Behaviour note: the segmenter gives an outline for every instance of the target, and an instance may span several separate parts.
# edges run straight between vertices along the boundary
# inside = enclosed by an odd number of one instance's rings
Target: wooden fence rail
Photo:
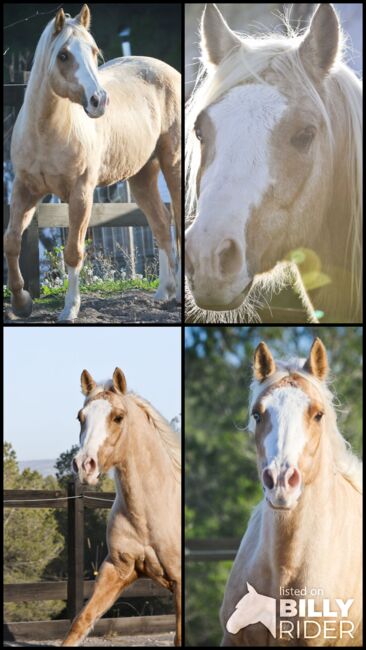
[[[4,602],[12,602],[50,600],[66,600],[69,620],[73,619],[83,606],[84,599],[89,598],[94,588],[95,580],[84,580],[84,563],[83,559],[84,541],[84,508],[111,508],[116,493],[103,492],[99,493],[87,491],[76,481],[69,484],[67,492],[60,490],[4,490],[4,508],[67,508],[68,512],[68,581],[10,584],[4,586]],[[95,629],[97,634],[105,634],[107,630],[113,630],[123,634],[148,633],[173,630],[175,619],[173,615],[146,617],[133,617],[133,622],[128,618],[118,622],[118,619],[104,619],[98,623]],[[5,624],[5,636],[8,640],[12,638],[27,639],[56,638],[66,632],[70,621],[42,621],[37,623],[29,622],[11,623]],[[171,597],[168,591],[149,579],[141,578],[123,591],[123,597]]]
[[[239,538],[218,538],[214,539],[185,540],[185,560],[189,562],[196,561],[211,561],[234,560],[240,545],[241,539]]]

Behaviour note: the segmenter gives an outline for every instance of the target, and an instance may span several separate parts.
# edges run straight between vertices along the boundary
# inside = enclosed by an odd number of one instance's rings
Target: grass
[[[140,290],[155,291],[159,285],[159,279],[152,280],[144,278],[140,279],[112,280],[101,280],[97,282],[86,284],[80,283],[80,292],[84,294],[92,293],[96,291],[106,293],[120,292],[137,289]],[[51,288],[46,285],[41,285],[41,297],[34,299],[34,303],[40,303],[51,306],[59,303],[59,300],[65,296],[69,281],[65,280],[63,286],[55,287]],[[5,286],[3,288],[3,299],[9,299],[11,295],[9,288]]]
[[[159,280],[157,276],[158,260],[154,259],[144,278],[142,275],[132,276],[132,263],[128,254],[123,251],[125,265],[123,269],[116,269],[112,256],[94,249],[90,240],[86,240],[85,245],[86,253],[83,267],[80,276],[80,293],[89,294],[95,292],[111,293],[116,292],[120,293],[129,290],[138,290],[155,291],[159,285]],[[68,286],[63,255],[64,246],[56,246],[50,251],[46,251],[45,258],[46,272],[42,281],[40,291],[41,297],[34,302],[50,306],[58,302],[66,293]],[[7,286],[3,286],[3,300],[9,299],[11,294]]]

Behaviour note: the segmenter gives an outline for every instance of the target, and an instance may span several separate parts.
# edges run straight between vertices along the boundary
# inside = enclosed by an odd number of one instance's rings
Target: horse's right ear
[[[65,16],[64,12],[62,8],[60,8],[57,13],[55,19],[54,31],[54,35],[56,35],[61,32],[64,26],[65,20]]]
[[[275,372],[276,368],[275,362],[271,353],[267,346],[263,341],[257,347],[254,354],[253,371],[255,379],[262,382],[263,381]]]
[[[82,374],[81,375],[81,385],[82,393],[86,396],[87,396],[93,391],[96,386],[96,383],[90,374],[87,370],[83,370]]]
[[[247,583],[247,588],[249,593],[257,593],[254,587],[247,582],[246,585]]]
[[[242,41],[229,27],[221,13],[214,3],[207,3],[201,18],[201,48],[204,59],[210,64],[219,65],[222,59],[235,47],[242,45]]]

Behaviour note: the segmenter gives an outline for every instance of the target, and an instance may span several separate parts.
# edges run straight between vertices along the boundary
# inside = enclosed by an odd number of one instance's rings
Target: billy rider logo
[[[354,623],[347,618],[353,602],[353,598],[346,601],[339,599],[334,599],[335,607],[331,609],[329,599],[320,597],[324,594],[321,589],[312,589],[310,595],[316,595],[316,604],[314,598],[286,599],[279,599],[278,613],[279,623],[276,627],[276,599],[258,593],[253,586],[247,583],[248,592],[237,604],[234,611],[227,622],[226,628],[228,632],[234,635],[249,625],[261,622],[269,631],[274,638],[286,639],[303,638],[310,639],[320,637],[327,639],[345,638],[347,634],[353,640]],[[280,595],[307,595],[307,590],[306,589],[280,589]],[[320,608],[318,602],[322,603]]]

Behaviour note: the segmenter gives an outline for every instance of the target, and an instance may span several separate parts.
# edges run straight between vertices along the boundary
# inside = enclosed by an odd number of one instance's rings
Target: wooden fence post
[[[37,214],[37,210],[30,224],[24,233],[22,239],[21,252],[19,261],[22,274],[24,278],[25,287],[31,294],[32,298],[38,298],[40,295],[40,272],[39,249],[39,235]]]
[[[83,498],[71,498],[68,502],[68,529],[69,533],[68,546],[68,584],[67,599],[68,617],[72,620],[81,611],[83,604],[83,584],[84,562],[84,502]],[[68,484],[68,497],[77,497],[82,495],[82,488],[78,479]]]

